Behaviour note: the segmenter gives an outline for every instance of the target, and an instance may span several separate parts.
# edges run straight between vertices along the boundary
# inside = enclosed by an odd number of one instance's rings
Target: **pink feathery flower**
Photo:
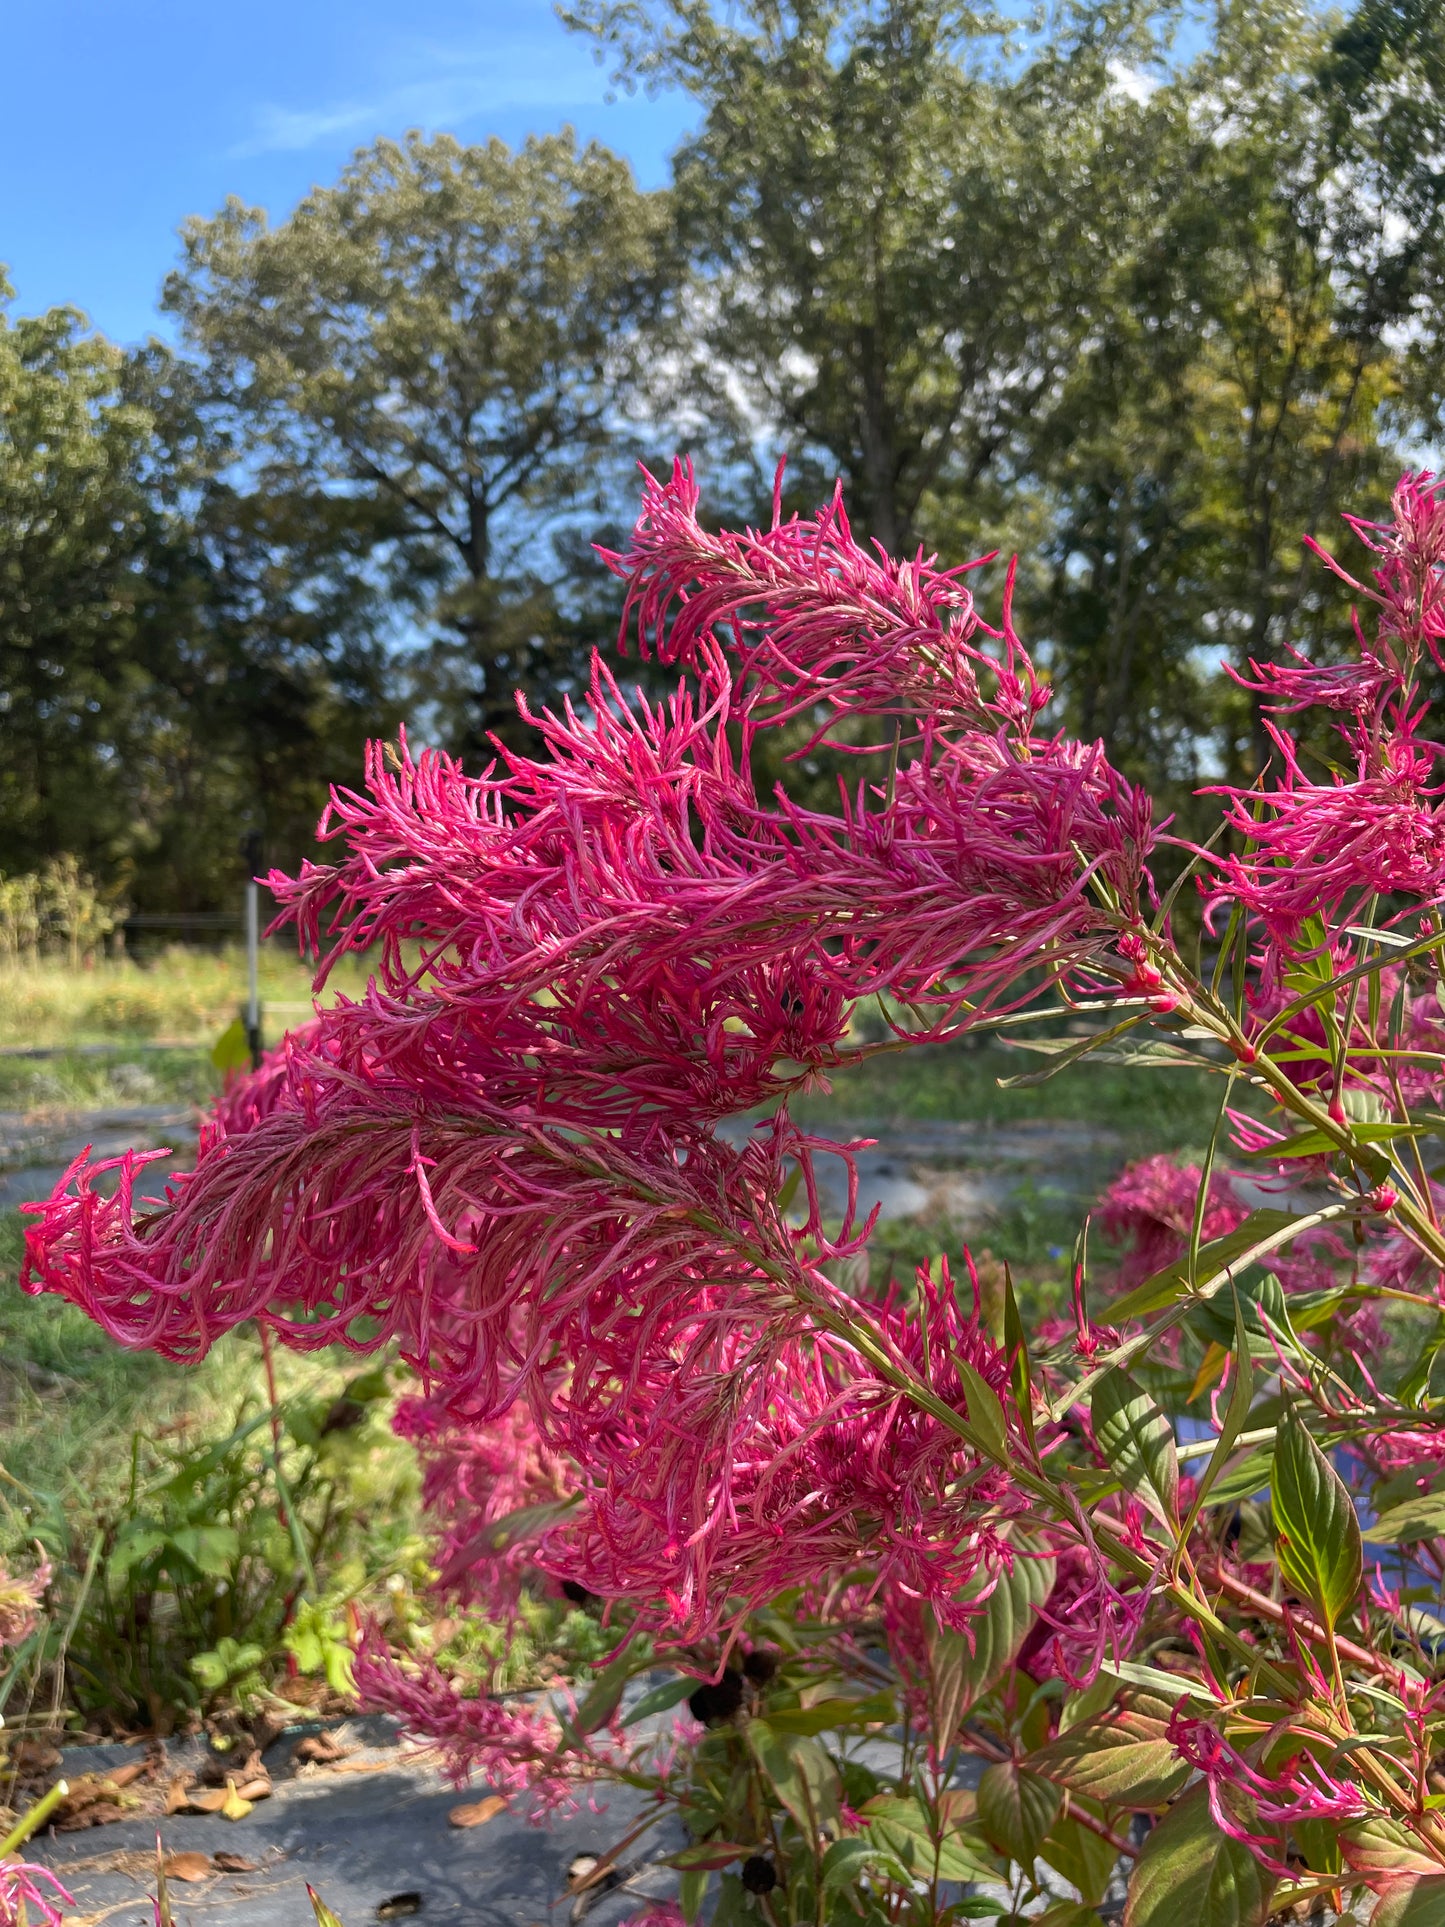
[[[603,1755],[564,1746],[560,1724],[545,1707],[487,1696],[464,1697],[432,1661],[404,1662],[394,1657],[375,1628],[365,1627],[358,1641],[352,1667],[358,1693],[368,1709],[394,1714],[406,1734],[440,1750],[446,1775],[459,1787],[478,1775],[504,1796],[528,1795],[531,1819],[539,1821],[576,1807],[579,1787],[599,1779],[613,1760],[609,1749]]]
[[[76,1905],[74,1898],[50,1870],[40,1865],[16,1860],[0,1861],[0,1927],[34,1927],[37,1919],[47,1927],[60,1927],[63,1917],[61,1910],[55,1903],[56,1898],[71,1909]]]
[[[1268,1775],[1255,1768],[1218,1731],[1210,1721],[1193,1714],[1187,1695],[1176,1705],[1168,1727],[1168,1738],[1182,1759],[1207,1779],[1212,1817],[1224,1833],[1248,1846],[1262,1864],[1284,1879],[1292,1874],[1283,1857],[1283,1829],[1303,1821],[1322,1820],[1338,1824],[1363,1817],[1369,1809],[1358,1787],[1334,1778],[1306,1751],[1292,1756]],[[1249,1825],[1225,1794],[1240,1795],[1267,1831]]]
[[[1216,862],[1213,901],[1233,900],[1262,921],[1274,946],[1296,950],[1306,921],[1321,917],[1328,927],[1371,895],[1399,893],[1433,903],[1445,888],[1445,820],[1433,771],[1439,747],[1417,736],[1423,709],[1410,710],[1421,653],[1427,647],[1438,662],[1445,628],[1445,506],[1431,475],[1403,477],[1393,496],[1391,523],[1377,525],[1346,517],[1356,534],[1383,557],[1373,591],[1357,581],[1315,543],[1310,544],[1333,571],[1378,607],[1379,635],[1372,645],[1361,636],[1358,665],[1329,669],[1310,666],[1294,651],[1295,666],[1253,664],[1256,679],[1244,686],[1279,698],[1274,706],[1285,711],[1320,703],[1350,713],[1341,733],[1351,752],[1352,772],[1315,783],[1300,768],[1294,742],[1273,723],[1264,724],[1280,756],[1281,779],[1272,790],[1225,789],[1228,819],[1247,847]]]
[[[1119,1269],[1120,1283],[1126,1290],[1177,1260],[1189,1246],[1202,1173],[1198,1164],[1178,1165],[1169,1155],[1159,1154],[1130,1164],[1107,1189],[1097,1209],[1097,1221],[1108,1239],[1127,1248]],[[1235,1195],[1229,1175],[1217,1171],[1212,1174],[1210,1192],[1204,1215],[1202,1237],[1206,1242],[1226,1235],[1242,1223],[1249,1210]]]
[[[599,553],[629,585],[622,632],[635,626],[643,654],[701,669],[709,657],[726,650],[735,660],[734,687],[750,724],[778,724],[825,704],[831,713],[813,741],[841,714],[929,716],[941,727],[994,729],[1005,722],[1026,732],[1049,697],[1014,632],[1009,612],[1014,574],[1010,571],[1002,631],[986,628],[961,577],[982,562],[941,572],[922,557],[896,564],[879,548],[872,556],[854,541],[840,493],[810,521],[781,519],[781,466],[775,484],[773,524],[768,530],[710,534],[697,521],[699,493],[690,464],[679,459],[666,483],[643,471],[643,510],[624,554]],[[992,659],[970,641],[980,630],[1005,644],[1001,660]],[[980,690],[979,669],[995,687],[991,698]]]
[[[415,1443],[422,1466],[422,1501],[440,1539],[434,1557],[440,1590],[461,1602],[482,1604],[492,1616],[505,1618],[514,1611],[524,1580],[534,1569],[534,1541],[546,1520],[538,1520],[537,1531],[507,1530],[503,1522],[532,1508],[554,1509],[575,1495],[577,1473],[543,1441],[524,1398],[490,1422],[468,1426],[454,1422],[441,1399],[408,1399],[398,1405],[392,1429]]]
[[[1005,1471],[984,1461],[947,1425],[922,1411],[852,1347],[823,1333],[777,1345],[770,1334],[732,1331],[707,1361],[707,1372],[659,1369],[635,1378],[627,1408],[614,1408],[609,1427],[591,1426],[584,1510],[538,1552],[538,1564],[567,1574],[602,1596],[639,1593],[658,1602],[643,1607],[643,1623],[688,1640],[727,1626],[789,1586],[824,1583],[866,1564],[883,1592],[898,1589],[928,1600],[943,1622],[967,1624],[956,1597],[977,1571],[1013,1560],[1001,1527],[1024,1509]],[[945,1266],[941,1281],[919,1272],[917,1313],[890,1302],[874,1315],[886,1348],[962,1416],[968,1414],[968,1391],[957,1361],[971,1364],[1011,1414],[1006,1360],[975,1318],[961,1315]],[[591,1361],[578,1361],[558,1407],[573,1411],[596,1383]],[[709,1449],[720,1421],[731,1427],[725,1449]],[[769,1347],[766,1371],[745,1354],[760,1343]],[[610,1374],[621,1362],[600,1349],[596,1363]]]

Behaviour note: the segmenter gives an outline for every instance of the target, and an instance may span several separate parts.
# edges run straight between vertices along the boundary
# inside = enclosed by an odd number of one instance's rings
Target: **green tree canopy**
[[[448,137],[379,142],[358,154],[335,187],[316,190],[278,227],[233,200],[213,219],[187,225],[184,266],[168,281],[165,300],[203,363],[213,411],[235,443],[246,485],[271,505],[273,542],[306,547],[320,538],[350,542],[381,598],[436,639],[420,683],[460,748],[481,749],[487,730],[511,727],[518,683],[544,699],[577,679],[577,641],[556,593],[563,568],[546,563],[547,543],[579,512],[601,519],[607,463],[627,440],[627,398],[643,326],[659,301],[658,250],[664,231],[664,197],[639,193],[625,162],[568,134],[528,140],[515,154],[498,140],[469,148]]]

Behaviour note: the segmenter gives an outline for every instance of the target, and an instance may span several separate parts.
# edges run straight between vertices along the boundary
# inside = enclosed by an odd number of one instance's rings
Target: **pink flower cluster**
[[[35,1927],[36,1922],[43,1922],[45,1927],[59,1927],[64,1916],[55,1899],[72,1908],[76,1905],[73,1897],[50,1870],[42,1866],[17,1860],[0,1861],[0,1927]]]
[[[1174,1708],[1167,1736],[1182,1759],[1205,1777],[1212,1817],[1224,1833],[1248,1846],[1261,1863],[1283,1879],[1294,1873],[1284,1859],[1284,1830],[1293,1824],[1314,1819],[1343,1823],[1363,1817],[1369,1809],[1358,1787],[1334,1778],[1306,1751],[1291,1756],[1269,1773],[1253,1765],[1206,1720],[1192,1712],[1187,1697]]]
[[[645,1598],[658,1621],[693,1638],[777,1587],[867,1558],[885,1581],[948,1602],[977,1565],[997,1558],[1010,1493],[948,1426],[899,1393],[897,1374],[919,1373],[944,1403],[966,1409],[958,1358],[1002,1390],[1003,1364],[941,1286],[922,1320],[891,1303],[874,1309],[871,1351],[845,1336],[859,1310],[828,1281],[827,1261],[858,1250],[868,1226],[823,1224],[814,1163],[848,1150],[814,1143],[788,1121],[785,1099],[868,1047],[849,1042],[852,1007],[878,997],[900,1035],[948,1035],[1053,977],[1133,978],[1153,831],[1149,804],[1091,747],[1035,732],[1045,692],[1005,613],[998,631],[982,624],[959,574],[860,550],[836,499],[815,518],[719,537],[701,529],[691,471],[679,464],[668,483],[649,481],[632,547],[614,559],[640,646],[686,671],[666,702],[630,701],[599,662],[586,709],[536,717],[538,756],[509,752],[475,778],[444,756],[373,746],[366,794],[336,793],[321,828],[346,846],[338,860],[271,883],[307,946],[372,952],[380,967],[365,997],[323,1012],[228,1095],[160,1210],[137,1209],[138,1157],[75,1165],[28,1234],[27,1288],[63,1292],[123,1343],[197,1359],[220,1332],[257,1318],[295,1347],[400,1345],[447,1414],[437,1467],[472,1456],[447,1529],[451,1570],[493,1519],[506,1479],[458,1435],[525,1401],[537,1451],[522,1487],[573,1463],[582,1501],[529,1555],[598,1593]],[[898,724],[890,763],[824,812],[756,795],[748,754],[757,729],[799,717]],[[715,1125],[767,1103],[777,1114],[738,1148]],[[791,1175],[801,1181],[798,1218],[779,1208]]]
[[[1432,474],[1405,475],[1394,493],[1391,522],[1377,525],[1346,517],[1359,537],[1381,557],[1372,588],[1356,580],[1315,543],[1310,544],[1332,570],[1378,609],[1378,632],[1373,642],[1360,635],[1360,659],[1352,665],[1318,668],[1292,651],[1292,663],[1253,664],[1255,679],[1244,686],[1270,698],[1277,712],[1321,705],[1341,712],[1347,767],[1319,781],[1309,776],[1300,763],[1297,745],[1277,724],[1265,724],[1279,757],[1279,781],[1262,795],[1254,789],[1227,791],[1229,820],[1251,847],[1218,863],[1214,901],[1234,901],[1262,921],[1271,944],[1287,952],[1314,951],[1321,942],[1315,918],[1329,931],[1346,922],[1374,895],[1402,895],[1433,904],[1445,886],[1445,817],[1435,770],[1440,745],[1419,735],[1427,706],[1418,700],[1418,678],[1423,659],[1445,667],[1445,504]]]

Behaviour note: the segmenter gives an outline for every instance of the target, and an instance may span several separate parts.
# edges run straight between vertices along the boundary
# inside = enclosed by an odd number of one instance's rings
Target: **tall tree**
[[[165,300],[205,365],[214,412],[243,454],[249,486],[274,507],[273,540],[307,545],[317,521],[348,524],[380,596],[432,638],[421,687],[464,750],[515,724],[514,687],[546,699],[578,678],[578,640],[557,595],[563,569],[544,563],[548,535],[562,535],[578,513],[596,520],[607,510],[606,467],[624,438],[627,385],[659,296],[658,247],[665,228],[663,198],[639,193],[624,162],[565,133],[508,150],[499,140],[468,148],[448,137],[379,142],[358,154],[335,187],[315,191],[278,227],[237,202],[185,229],[185,265],[168,281]]]
[[[9,287],[0,275],[0,742],[0,871],[29,871],[63,850],[108,871],[124,857],[129,839],[125,760],[135,749],[136,632],[149,591],[144,566],[155,521],[142,475],[151,421],[124,393],[122,353],[88,330],[80,312],[62,307],[32,318],[8,315]]]
[[[1092,123],[1078,108],[1109,88],[1112,62],[1154,54],[1149,8],[1117,4],[1060,10],[1050,39],[1019,68],[992,19],[950,0],[746,0],[725,9],[708,0],[569,0],[562,17],[609,48],[623,83],[684,86],[703,103],[703,124],[674,159],[679,230],[701,280],[685,319],[701,351],[691,382],[713,370],[744,401],[744,415],[800,459],[799,481],[810,490],[842,474],[858,524],[896,553],[928,531],[933,498],[1009,476],[1021,433],[1070,362],[1079,338],[1075,322],[1103,236],[1078,227],[1077,211],[1062,190]]]

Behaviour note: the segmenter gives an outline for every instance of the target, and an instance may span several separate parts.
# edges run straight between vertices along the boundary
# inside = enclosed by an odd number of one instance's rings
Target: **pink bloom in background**
[[[1188,1248],[1202,1173],[1199,1165],[1178,1165],[1169,1155],[1159,1154],[1129,1165],[1107,1189],[1096,1211],[1100,1228],[1110,1240],[1127,1248],[1119,1269],[1120,1284],[1127,1290],[1181,1257]],[[1228,1175],[1215,1171],[1201,1231],[1206,1242],[1226,1235],[1244,1221],[1249,1209],[1236,1197]]]
[[[402,1662],[393,1657],[375,1628],[366,1628],[358,1644],[353,1668],[358,1691],[367,1707],[396,1715],[405,1732],[439,1749],[447,1775],[459,1786],[476,1775],[505,1796],[528,1796],[530,1817],[538,1821],[576,1807],[581,1787],[600,1777],[606,1765],[615,1763],[610,1752],[589,1759],[575,1749],[562,1750],[560,1726],[545,1705],[483,1696],[465,1699],[431,1662]]]
[[[71,1894],[47,1868],[17,1860],[0,1861],[0,1927],[34,1927],[37,1921],[45,1923],[45,1927],[60,1927],[63,1916],[56,1899],[71,1909],[76,1904]]]
[[[534,1571],[532,1534],[501,1529],[501,1522],[532,1507],[555,1507],[575,1496],[576,1472],[541,1439],[526,1402],[520,1398],[489,1424],[466,1426],[453,1422],[440,1400],[407,1399],[398,1405],[392,1429],[415,1444],[423,1468],[422,1500],[440,1536],[434,1557],[441,1591],[463,1603],[482,1605],[492,1616],[508,1617],[515,1608],[524,1580]]]

